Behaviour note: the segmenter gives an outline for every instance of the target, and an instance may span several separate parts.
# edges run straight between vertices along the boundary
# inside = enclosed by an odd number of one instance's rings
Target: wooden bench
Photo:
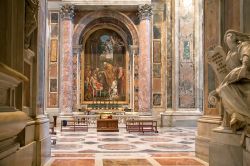
[[[157,121],[151,120],[130,120],[126,121],[126,130],[129,132],[143,132],[141,133],[148,132],[153,132],[158,133],[157,126]]]
[[[73,131],[75,131],[79,129],[83,129],[85,132],[85,130],[88,131],[88,124],[85,118],[75,118],[72,120],[62,120],[61,123],[61,132],[67,128],[73,127]]]

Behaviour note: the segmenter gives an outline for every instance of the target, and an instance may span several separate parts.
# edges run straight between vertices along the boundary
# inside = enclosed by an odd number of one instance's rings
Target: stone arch
[[[125,14],[115,11],[107,10],[104,10],[100,11],[96,11],[92,12],[81,18],[79,22],[77,24],[74,30],[73,39],[72,41],[73,45],[81,45],[82,43],[82,38],[84,33],[89,30],[87,29],[95,24],[106,23],[108,23],[113,24],[121,27],[125,32],[129,33],[128,44],[130,45],[134,45],[139,46],[139,39],[137,29],[133,22],[131,21],[129,17],[128,18]]]

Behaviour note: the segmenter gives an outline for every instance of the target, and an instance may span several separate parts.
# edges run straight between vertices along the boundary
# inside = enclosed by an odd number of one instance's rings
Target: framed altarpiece
[[[126,44],[120,35],[116,32],[110,29],[100,29],[93,32],[87,39],[84,45],[84,50],[81,55],[81,73],[80,77],[81,94],[80,92],[81,100],[81,104],[90,104],[96,101],[114,101],[121,104],[128,104],[129,97],[128,88],[128,52],[126,46]]]

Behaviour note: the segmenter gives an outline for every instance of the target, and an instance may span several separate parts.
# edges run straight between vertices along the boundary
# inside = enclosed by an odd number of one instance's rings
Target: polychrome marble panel
[[[161,63],[161,42],[159,41],[153,41],[153,62],[156,63]]]
[[[56,39],[52,39],[50,42],[50,62],[56,62],[57,61],[58,51],[58,40]]]
[[[153,94],[153,105],[156,106],[160,106],[161,104],[161,94]]]

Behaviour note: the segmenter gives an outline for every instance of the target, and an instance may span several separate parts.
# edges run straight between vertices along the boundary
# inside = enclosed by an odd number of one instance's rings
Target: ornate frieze
[[[73,18],[75,15],[74,9],[75,9],[73,5],[67,4],[65,5],[63,5],[60,10],[60,14],[62,19],[73,19]]]
[[[140,22],[142,20],[150,20],[152,15],[152,6],[150,4],[147,4],[143,5],[139,5],[138,10],[138,14],[137,14],[139,18]]]

